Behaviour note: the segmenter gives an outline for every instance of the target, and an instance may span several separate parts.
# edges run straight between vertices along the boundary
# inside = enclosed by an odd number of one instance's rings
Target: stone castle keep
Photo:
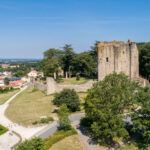
[[[139,56],[137,47],[135,42],[131,42],[129,41],[126,43],[125,43],[121,41],[114,41],[110,42],[100,42],[98,45],[98,80],[103,80],[105,77],[107,75],[114,72],[118,73],[122,72],[129,76],[129,77],[133,79],[139,77]]]

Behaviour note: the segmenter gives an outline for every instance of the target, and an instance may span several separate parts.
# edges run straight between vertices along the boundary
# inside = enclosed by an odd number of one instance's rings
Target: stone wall
[[[69,85],[63,85],[56,83],[54,79],[49,77],[48,79],[47,77],[47,95],[52,94],[56,92],[60,92],[61,91],[65,88],[73,89],[77,92],[85,92],[89,89],[92,88],[94,81],[90,80],[90,81],[83,84],[77,85],[73,85],[67,84]]]
[[[37,81],[35,81],[34,86],[38,88],[38,89],[42,91],[46,91],[47,89],[47,85],[41,83]]]
[[[98,45],[98,80],[103,80],[105,77],[107,75],[114,72],[118,73],[122,72],[129,76],[131,78],[138,78],[139,74],[139,67],[138,54],[138,50],[136,44],[137,43],[131,42],[125,43],[121,41],[115,41],[111,42],[100,42]]]

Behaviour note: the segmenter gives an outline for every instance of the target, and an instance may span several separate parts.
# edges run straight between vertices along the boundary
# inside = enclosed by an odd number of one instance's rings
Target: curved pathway
[[[23,140],[31,138],[34,134],[45,128],[46,126],[31,128],[27,128],[22,126],[18,124],[13,122],[10,120],[5,116],[5,112],[7,108],[9,105],[9,104],[13,99],[27,88],[27,86],[23,88],[20,91],[10,98],[7,102],[2,105],[0,105],[0,124],[1,124],[7,128],[8,128],[9,131],[6,133],[0,136],[0,149],[3,150],[7,150],[5,149],[9,150],[11,146],[12,146],[18,142],[19,140],[19,138],[11,131],[14,131],[20,135],[22,139]]]
[[[99,146],[95,142],[90,139],[88,135],[84,130],[79,124],[80,124],[80,120],[84,115],[84,113],[80,113],[78,114],[74,114],[70,116],[71,123],[73,127],[77,130],[79,137],[82,143],[83,143],[86,150],[100,150]],[[38,133],[33,136],[40,136],[42,138],[46,138],[53,134],[57,129],[59,127],[59,123],[58,125],[56,121],[54,123],[42,130]]]
[[[9,129],[9,131],[3,135],[0,136],[0,149],[3,150],[8,150],[15,144],[19,141],[19,138],[12,132],[14,131],[21,136],[22,140],[28,139],[36,136],[40,136],[41,138],[45,138],[51,135],[56,131],[59,126],[55,120],[52,124],[39,127],[31,128],[27,128],[20,125],[16,123],[14,123],[5,116],[5,112],[10,103],[13,99],[27,88],[27,86],[23,88],[17,93],[8,100],[5,104],[1,105],[0,106],[0,124],[1,124]],[[78,132],[81,141],[82,141],[86,148],[86,150],[99,150],[99,149],[96,143],[90,142],[89,136],[83,133],[80,128],[78,128],[80,120],[84,115],[83,113],[78,113],[80,114],[74,114],[70,116],[70,121],[71,119],[72,124]]]

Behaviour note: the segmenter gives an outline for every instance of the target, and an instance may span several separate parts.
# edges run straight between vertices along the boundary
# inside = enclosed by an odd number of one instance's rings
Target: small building
[[[11,77],[12,73],[7,71],[6,71],[2,73],[4,74],[3,75],[6,77]]]
[[[28,77],[32,78],[32,77],[36,78],[38,76],[38,72],[34,70],[28,73]]]

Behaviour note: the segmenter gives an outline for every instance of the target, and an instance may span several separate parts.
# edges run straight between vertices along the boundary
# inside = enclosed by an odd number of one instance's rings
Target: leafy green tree
[[[137,142],[142,149],[142,146],[145,150],[149,145],[150,147],[150,87],[144,87],[146,88],[141,88],[138,93],[137,95],[138,109],[135,109],[135,112],[132,114],[133,126],[134,131],[142,131],[141,138],[138,142],[137,140]]]
[[[61,129],[65,130],[69,130],[71,127],[70,123],[71,123],[70,119],[69,118],[69,113],[70,115],[69,110],[65,104],[64,104],[62,105],[61,106],[58,111],[58,118],[59,118],[58,122],[60,125]]]
[[[9,79],[6,77],[4,80],[4,84],[7,85],[9,85]]]
[[[92,133],[93,137],[94,137],[98,140],[107,144],[113,144],[114,138],[117,137],[121,137],[126,138],[128,137],[128,133],[126,129],[125,128],[125,124],[123,120],[123,117],[124,111],[129,111],[131,110],[133,106],[136,93],[135,92],[138,88],[138,84],[135,82],[130,81],[126,75],[122,74],[123,73],[119,74],[114,73],[107,76],[106,76],[104,80],[99,82],[94,85],[92,89],[88,91],[88,94],[85,100],[85,108],[86,118],[89,120],[90,124],[90,129]]]
[[[72,89],[65,89],[59,93],[56,93],[54,98],[53,103],[58,106],[61,106],[62,104],[66,104],[70,111],[71,110],[73,112],[79,110],[80,108],[80,104],[79,97],[76,92]]]
[[[18,147],[14,149],[16,150],[41,150],[41,149],[44,145],[44,141],[40,138],[38,137],[36,137],[30,140],[27,140],[17,146]]]
[[[148,79],[150,82],[150,42],[146,43],[139,43],[137,44],[139,51],[139,65],[140,67],[139,66],[140,72],[140,74],[144,77]]]
[[[73,59],[74,53],[75,55],[73,48],[72,49],[71,45],[67,44],[63,47],[64,54],[62,58],[62,62],[64,71],[69,73],[69,77],[71,77],[71,67]],[[68,76],[67,73],[66,75]]]
[[[72,72],[75,76],[78,72],[81,76],[90,78],[96,76],[96,70],[97,66],[96,66],[93,58],[90,54],[90,52],[84,52],[77,55],[77,53],[74,58],[73,56],[72,67]]]
[[[56,73],[60,71],[60,65],[61,61],[60,63],[60,58],[63,52],[62,51],[57,49],[52,48],[44,52],[44,58],[40,63],[41,69],[43,70],[44,74],[46,77],[49,76],[53,76],[55,71]]]

